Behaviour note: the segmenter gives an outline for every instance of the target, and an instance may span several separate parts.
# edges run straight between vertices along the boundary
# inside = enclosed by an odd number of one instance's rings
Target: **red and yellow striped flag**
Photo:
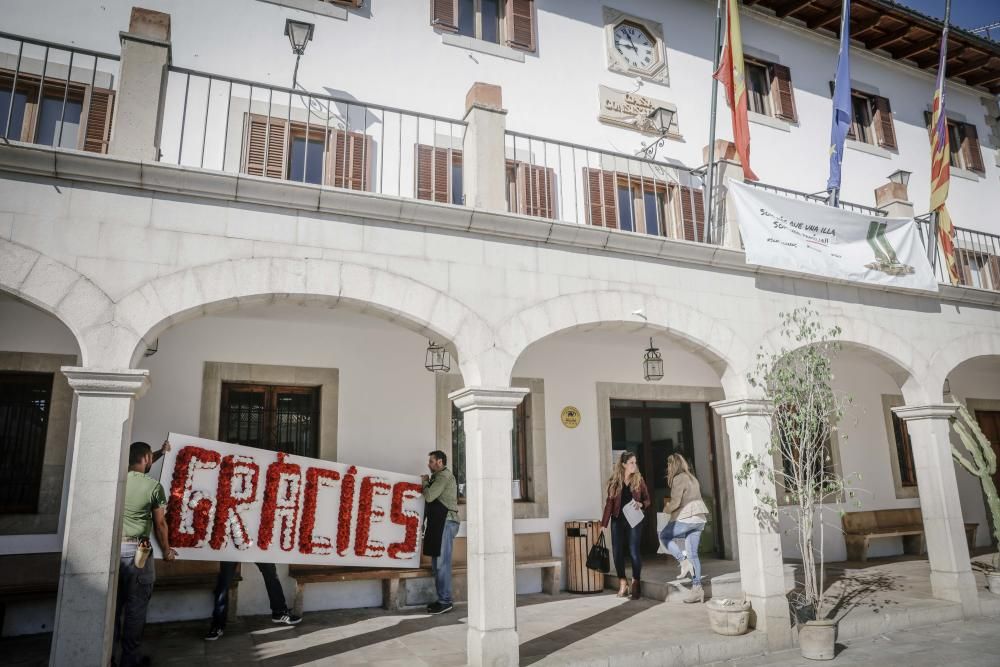
[[[937,214],[937,225],[939,241],[949,279],[953,285],[960,282],[954,247],[955,230],[945,205],[949,190],[950,180],[950,150],[948,129],[945,108],[945,77],[948,28],[948,5],[946,11],[941,43],[937,80],[932,106],[932,150],[930,211]]]
[[[750,167],[750,137],[748,121],[748,109],[744,62],[740,24],[738,0],[727,0],[727,16],[726,45],[723,51],[718,70],[712,76],[721,82],[725,88],[728,103],[732,111],[734,142],[741,161],[745,180],[759,180]]]

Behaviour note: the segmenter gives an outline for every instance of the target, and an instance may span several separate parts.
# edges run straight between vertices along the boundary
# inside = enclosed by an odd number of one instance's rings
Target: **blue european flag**
[[[827,190],[838,190],[841,185],[841,173],[845,138],[852,121],[851,85],[849,61],[850,19],[850,0],[843,0],[840,46],[833,99],[833,109],[830,148],[830,166]]]

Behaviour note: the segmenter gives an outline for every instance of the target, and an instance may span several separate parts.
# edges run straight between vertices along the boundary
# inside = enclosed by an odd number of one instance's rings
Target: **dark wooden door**
[[[1000,411],[986,411],[976,410],[976,418],[978,423],[984,434],[990,442],[994,452],[1000,461]],[[993,476],[993,481],[996,487],[1000,489],[1000,465]]]
[[[628,450],[636,454],[639,468],[646,482],[652,501],[643,524],[642,552],[654,554],[659,545],[656,530],[656,513],[662,510],[664,499],[670,494],[665,479],[667,457],[673,453],[681,453],[689,462],[693,460],[693,443],[690,404],[623,400],[611,400],[612,447],[614,451]]]

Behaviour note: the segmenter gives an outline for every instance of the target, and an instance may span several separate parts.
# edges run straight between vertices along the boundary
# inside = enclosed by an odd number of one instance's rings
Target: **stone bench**
[[[871,541],[875,539],[894,537],[902,537],[905,554],[920,555],[926,553],[922,515],[920,508],[906,508],[904,509],[890,509],[849,512],[841,516],[848,560],[866,562]],[[965,531],[970,551],[974,548],[977,523],[965,523]]]
[[[295,614],[302,614],[305,586],[315,583],[332,583],[352,581],[380,581],[382,589],[382,608],[389,610],[398,610],[404,606],[405,594],[405,580],[433,577],[429,558],[423,557],[419,568],[371,568],[309,565],[293,564],[289,566],[289,576],[297,582],[293,608]],[[550,533],[540,533],[515,534],[515,569],[542,569],[542,591],[552,595],[558,593],[561,582],[562,558],[552,556]],[[452,564],[453,577],[467,573],[467,550],[465,537],[457,537],[454,542]]]
[[[55,552],[39,554],[21,554],[0,556],[0,627],[2,627],[5,608],[8,602],[49,598],[55,598],[58,592],[61,553]],[[185,561],[180,559],[170,562],[156,560],[156,581],[153,591],[168,590],[214,589],[219,568],[218,562],[208,561]],[[230,617],[234,615],[236,607],[237,584],[241,579],[239,566],[230,589]]]

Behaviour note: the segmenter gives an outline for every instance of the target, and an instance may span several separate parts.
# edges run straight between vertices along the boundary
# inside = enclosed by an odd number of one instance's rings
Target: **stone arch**
[[[87,333],[106,326],[112,319],[113,303],[109,296],[88,278],[70,267],[37,251],[0,238],[0,289],[40,309],[56,318],[72,333],[79,349],[81,365],[87,365],[93,356],[93,348],[87,344]]]
[[[824,325],[838,324],[842,329],[839,340],[844,348],[857,353],[887,373],[899,386],[908,404],[924,404],[927,399],[926,389],[929,385],[924,381],[926,377],[927,359],[911,343],[889,330],[866,321],[838,318],[836,322],[831,322],[828,318],[824,318]],[[783,343],[780,326],[776,326],[765,333],[761,340],[760,348],[776,354],[781,348]]]
[[[978,357],[993,356],[1000,357],[1000,333],[982,332],[962,334],[942,344],[930,360],[927,385],[930,397],[933,402],[938,402],[942,401],[944,380],[962,363]]]
[[[232,260],[185,269],[152,280],[125,296],[115,307],[115,327],[135,334],[134,345],[119,347],[117,362],[129,366],[136,364],[145,347],[170,326],[199,316],[233,309],[240,305],[264,304],[277,300],[289,300],[329,307],[341,303],[398,323],[406,328],[454,345],[464,380],[469,385],[483,382],[479,361],[489,345],[489,329],[481,317],[469,307],[446,294],[413,278],[375,267],[324,259],[264,257]]]
[[[705,359],[718,372],[726,396],[744,396],[747,392],[746,382],[741,373],[751,359],[750,351],[734,332],[719,320],[687,305],[656,296],[615,290],[603,290],[565,295],[535,304],[514,314],[496,333],[497,362],[505,364],[505,379],[509,379],[518,358],[532,344],[563,331],[597,324],[618,322],[660,329]],[[633,314],[641,309],[643,317]]]

